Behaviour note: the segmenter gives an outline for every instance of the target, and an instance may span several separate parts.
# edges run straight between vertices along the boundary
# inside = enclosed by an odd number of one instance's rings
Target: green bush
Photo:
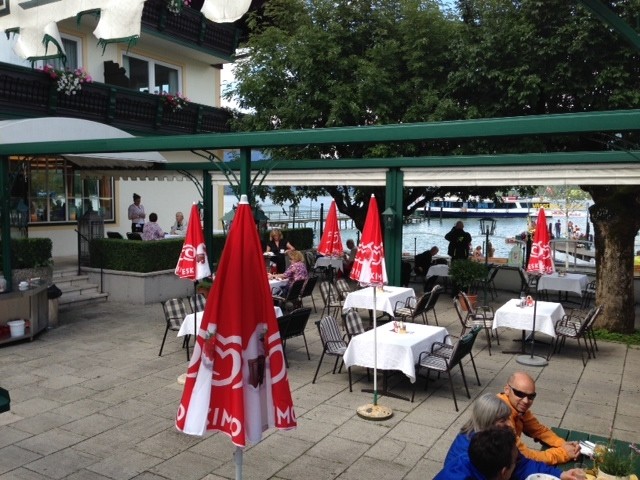
[[[46,266],[52,265],[52,241],[48,238],[21,238],[19,239],[11,239],[11,265],[13,269],[22,269]],[[0,265],[2,261],[2,251],[0,242]]]
[[[180,238],[157,241],[137,241],[121,239],[95,239],[90,241],[90,266],[94,268],[101,268],[120,271],[130,271],[142,273],[164,270],[175,269],[185,240]],[[309,228],[304,229],[288,230],[283,231],[285,238],[300,250],[311,248],[313,241],[313,230]],[[209,254],[210,262],[214,265],[218,263],[226,241],[226,235],[213,235],[212,240],[212,250]],[[268,233],[262,238],[266,242],[268,238]]]

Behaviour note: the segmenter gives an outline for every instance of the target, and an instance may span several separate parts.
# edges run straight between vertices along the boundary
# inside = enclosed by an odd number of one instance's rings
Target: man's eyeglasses
[[[528,394],[514,388],[510,385],[508,385],[511,390],[515,396],[519,398],[523,398],[525,397],[532,401],[536,398],[537,394],[538,393],[530,393]]]

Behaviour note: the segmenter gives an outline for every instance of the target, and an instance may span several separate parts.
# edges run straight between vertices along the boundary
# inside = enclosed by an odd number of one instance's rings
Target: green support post
[[[251,148],[240,148],[240,180],[239,191],[240,195],[246,194],[248,199],[249,203],[252,204],[251,184]]]
[[[203,225],[206,250],[211,270],[213,271],[212,265],[213,249],[213,241],[212,237],[213,233],[213,191],[211,174],[207,170],[203,170],[203,206],[204,212]]]
[[[10,196],[9,173],[9,158],[3,155],[0,160],[0,224],[2,247],[2,270],[7,283],[7,287],[6,291],[11,291],[12,281],[11,252],[11,244],[10,221],[9,213],[10,211]]]
[[[385,209],[383,213],[383,218],[385,234],[384,237],[385,261],[389,283],[396,286],[400,285],[401,279],[402,232],[403,202],[403,182],[404,184],[403,172],[397,168],[392,168],[387,172],[386,181],[386,186]]]

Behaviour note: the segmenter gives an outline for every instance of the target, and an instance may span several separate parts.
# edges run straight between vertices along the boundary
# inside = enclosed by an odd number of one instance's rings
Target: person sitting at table
[[[290,264],[286,271],[281,274],[269,275],[269,279],[287,280],[287,284],[281,287],[280,288],[279,296],[286,297],[291,285],[298,280],[308,280],[308,272],[304,260],[303,254],[299,251],[295,250],[290,250],[287,254],[290,260]]]
[[[273,255],[270,260],[276,265],[277,273],[284,273],[285,269],[285,252],[295,250],[295,247],[285,240],[280,229],[275,228],[270,232],[269,241],[266,247],[266,253],[271,252]]]
[[[473,259],[476,260],[480,260],[484,258],[481,245],[477,245],[473,253]]]
[[[149,216],[149,222],[145,223],[143,229],[141,237],[142,237],[142,240],[153,240],[164,239],[165,233],[157,223],[158,217],[156,213],[151,213]]]
[[[169,232],[173,235],[178,235],[185,236],[187,229],[187,222],[184,221],[184,216],[182,212],[178,211],[175,215],[176,219]]]
[[[346,244],[348,251],[344,253],[343,266],[343,275],[347,278],[349,277],[350,271],[352,267],[358,250],[355,243],[352,239],[347,239]]]
[[[516,432],[518,449],[525,457],[552,465],[562,464],[576,459],[580,454],[580,447],[578,442],[568,442],[557,435],[548,427],[540,423],[530,409],[537,395],[535,391],[535,382],[530,375],[524,372],[515,372],[510,376],[503,392],[497,395],[502,401],[510,407],[511,413],[511,425]],[[521,439],[522,434],[550,447],[545,450],[538,450],[528,447]]]
[[[425,251],[415,256],[415,260],[414,271],[417,276],[426,276],[427,273],[433,261],[433,257],[439,252],[439,248],[436,246],[432,246],[429,250],[425,250]]]
[[[471,416],[462,427],[452,444],[446,456],[443,468],[436,476],[434,480],[478,478],[491,478],[484,476],[478,476],[477,464],[470,459],[470,444],[479,433],[493,427],[509,429],[514,437],[514,447],[517,443],[510,422],[511,409],[501,399],[491,393],[485,393],[476,399],[472,406]],[[546,473],[560,478],[564,480],[577,479],[581,470],[571,470],[563,473],[559,468],[526,458],[519,451],[516,455],[516,464],[511,478],[515,480],[523,480],[533,473]]]
[[[511,429],[504,427],[490,427],[489,429],[478,432],[471,440],[469,447],[469,456],[472,464],[479,474],[473,478],[483,478],[489,480],[507,480],[511,478],[516,466],[518,452],[515,442],[515,435]]]

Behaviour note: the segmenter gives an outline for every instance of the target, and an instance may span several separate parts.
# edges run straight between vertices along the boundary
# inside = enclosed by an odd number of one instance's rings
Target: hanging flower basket
[[[82,88],[83,84],[93,82],[92,78],[84,68],[80,68],[73,70],[59,70],[50,65],[46,65],[42,70],[49,75],[51,79],[57,83],[57,91],[69,96],[77,94]]]
[[[191,3],[191,0],[167,0],[167,9],[172,13],[175,15],[180,14],[183,8],[185,7],[189,7]]]
[[[163,92],[161,95],[161,100],[164,108],[173,112],[179,111],[186,107],[189,103],[189,99],[180,93],[171,94]]]

